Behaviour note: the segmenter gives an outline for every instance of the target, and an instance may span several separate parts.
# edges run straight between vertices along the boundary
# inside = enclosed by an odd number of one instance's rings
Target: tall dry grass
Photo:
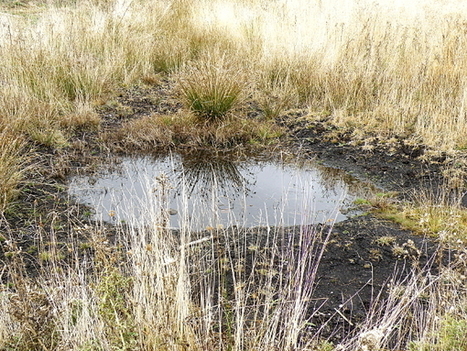
[[[464,348],[467,342],[465,295],[458,292],[465,290],[465,253],[458,254],[438,270],[433,270],[432,265],[439,257],[433,257],[425,267],[414,265],[412,275],[394,278],[373,302],[364,321],[338,345],[320,339],[320,326],[312,325],[313,317],[319,314],[321,303],[313,298],[319,264],[330,238],[331,228],[318,226],[233,228],[193,231],[187,208],[179,213],[184,223],[177,231],[168,228],[168,200],[172,191],[186,191],[186,189],[172,189],[166,178],[161,176],[148,188],[144,214],[144,225],[139,217],[127,224],[111,230],[105,225],[79,225],[75,218],[68,242],[59,242],[53,232],[39,230],[34,234],[39,254],[35,259],[28,253],[23,252],[13,236],[3,243],[6,267],[1,271],[0,310],[0,350],[11,350],[279,350],[350,351],[405,350],[420,351],[435,350],[452,351]],[[32,275],[27,268],[36,267]]]
[[[369,311],[366,321],[360,326],[360,330],[352,337],[342,343],[341,350],[360,350],[364,351],[377,350],[406,350],[417,351],[440,350],[451,351],[464,349],[467,345],[467,333],[465,308],[466,304],[465,295],[458,292],[465,289],[465,280],[463,276],[463,271],[465,263],[465,254],[451,259],[449,265],[443,267],[435,274],[430,266],[435,258],[425,267],[419,267],[413,270],[412,275],[398,281],[391,281],[388,285],[388,298],[378,300]]]
[[[205,1],[193,6],[198,27],[211,31],[231,32],[232,37],[245,54],[239,61],[249,64],[254,82],[261,96],[273,90],[271,101],[290,101],[290,105],[296,103],[290,96],[295,96],[314,111],[327,112],[337,124],[383,135],[411,136],[414,142],[423,143],[445,151],[464,147],[463,137],[466,132],[464,110],[464,81],[462,77],[465,63],[464,46],[456,44],[465,40],[463,30],[466,13],[462,6],[445,8],[433,1],[413,6],[386,2],[370,3],[305,2],[298,0],[291,2],[269,2],[266,8],[261,1],[235,2],[216,2],[208,10]]]
[[[143,226],[136,226],[142,218],[135,218],[132,226],[121,226],[112,234],[105,225],[72,227],[72,238],[66,243],[59,243],[54,234],[39,230],[36,234],[38,250],[41,254],[36,262],[22,253],[13,236],[5,245],[7,266],[2,274],[3,284],[0,293],[0,349],[31,350],[252,350],[258,349],[279,350],[309,349],[320,343],[316,336],[308,331],[309,321],[318,310],[312,298],[318,265],[330,236],[329,227],[323,230],[310,226],[287,228],[214,229],[198,232],[192,231],[188,213],[180,213],[185,223],[178,232],[168,229],[167,200],[171,190],[166,178],[159,177],[153,187],[148,188],[148,199],[143,216],[152,220]],[[33,274],[27,274],[27,264],[36,268]],[[88,238],[87,242],[79,241],[77,237]]]
[[[453,3],[448,7],[431,2],[414,6],[386,2],[370,3],[305,2],[300,0],[288,2],[237,1],[129,1],[92,2],[46,7],[30,16],[4,15],[1,52],[3,63],[0,74],[6,95],[1,107],[8,112],[10,121],[20,121],[20,127],[37,139],[33,130],[61,130],[60,122],[64,116],[75,111],[79,105],[97,102],[118,85],[135,83],[139,79],[157,72],[169,74],[205,64],[204,60],[212,52],[222,52],[229,66],[247,74],[250,86],[267,116],[275,116],[299,103],[309,106],[312,111],[326,112],[339,125],[384,135],[394,134],[412,137],[414,141],[445,150],[464,148],[465,120],[465,49],[461,44],[465,39],[465,9]],[[17,101],[21,101],[21,109],[16,108]]]
[[[15,198],[18,193],[18,187],[23,177],[25,164],[28,158],[23,152],[25,144],[24,140],[21,139],[6,129],[0,132],[0,209],[0,213],[4,213],[11,201]]]

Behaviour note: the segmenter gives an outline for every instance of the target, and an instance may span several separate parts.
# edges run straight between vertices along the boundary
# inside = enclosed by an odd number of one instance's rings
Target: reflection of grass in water
[[[241,172],[239,168],[239,163],[227,156],[201,153],[195,153],[182,156],[182,171],[177,175],[179,183],[183,182],[187,188],[187,195],[190,196],[196,193],[202,197],[206,197],[212,194],[212,188],[224,194],[240,194],[248,192],[249,181]]]

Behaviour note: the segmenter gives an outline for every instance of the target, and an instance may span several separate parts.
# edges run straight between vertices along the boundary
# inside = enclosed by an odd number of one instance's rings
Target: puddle
[[[88,205],[94,209],[93,219],[117,223],[128,222],[134,225],[153,223],[155,218],[161,217],[161,210],[168,214],[169,225],[174,228],[187,227],[191,229],[202,229],[211,227],[273,225],[294,225],[343,220],[347,218],[349,208],[355,198],[368,196],[371,187],[338,170],[319,166],[311,161],[299,165],[263,160],[233,161],[225,158],[173,155],[156,159],[150,157],[126,158],[116,167],[103,166],[97,175],[73,177],[69,185],[69,194],[82,203]]]

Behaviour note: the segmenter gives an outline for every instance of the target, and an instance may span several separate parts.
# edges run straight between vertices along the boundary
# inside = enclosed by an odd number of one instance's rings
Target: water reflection
[[[177,189],[181,189],[186,188],[187,194],[190,198],[195,193],[197,196],[206,197],[212,194],[212,189],[218,189],[224,197],[228,194],[239,194],[242,192],[249,192],[249,186],[251,181],[240,171],[242,164],[225,155],[214,154],[206,152],[201,153],[181,155],[181,166],[176,173],[177,185]]]
[[[104,171],[93,177],[76,177],[70,180],[69,193],[81,202],[91,206],[95,209],[95,218],[107,221],[127,221],[143,223],[161,212],[147,209],[164,206],[170,214],[170,226],[175,227],[188,226],[194,229],[202,229],[208,227],[239,225],[247,226],[262,225],[291,225],[325,221],[336,218],[340,220],[346,219],[345,210],[355,197],[363,197],[368,195],[369,187],[340,171],[318,166],[310,162],[296,163],[286,163],[256,159],[241,160],[227,155],[199,154],[173,155],[156,159],[146,157],[122,159],[119,171]],[[160,179],[161,175],[166,176],[171,190],[165,189],[164,196],[157,196],[159,186],[154,179]]]

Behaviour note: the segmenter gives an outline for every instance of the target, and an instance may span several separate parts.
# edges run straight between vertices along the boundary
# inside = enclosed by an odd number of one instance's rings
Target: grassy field
[[[272,142],[283,133],[273,122],[289,110],[306,109],[308,119],[322,120],[350,134],[354,145],[363,145],[371,138],[390,145],[402,139],[408,144],[427,146],[427,156],[442,153],[457,155],[467,148],[467,81],[465,73],[467,66],[467,7],[460,1],[369,2],[250,0],[161,0],[17,1],[1,0],[0,7],[0,209],[3,213],[16,197],[40,150],[72,150],[83,133],[100,133],[103,127],[98,110],[112,105],[118,92],[135,87],[170,86],[169,98],[182,106],[174,113],[126,121],[115,135],[100,139],[104,149],[107,138],[125,139],[128,147],[144,149],[148,144],[175,147],[181,142],[223,148]],[[190,238],[189,227],[181,231],[179,241],[170,240],[160,218],[154,218],[154,228],[118,233],[119,241],[109,244],[102,233],[106,228],[74,228],[93,243],[88,249],[76,239],[67,249],[79,251],[74,260],[62,264],[51,233],[35,232],[43,270],[35,278],[24,274],[28,266],[13,243],[6,239],[8,266],[1,271],[12,281],[0,294],[0,350],[372,350],[401,349],[414,351],[466,349],[467,329],[464,277],[459,273],[464,257],[431,280],[417,273],[400,287],[394,285],[390,300],[370,312],[361,332],[338,346],[305,334],[308,321],[302,309],[310,294],[326,233],[300,232],[295,240],[310,242],[310,252],[299,256],[291,246],[261,254],[245,242],[225,244],[226,251],[218,252],[230,237],[221,233],[200,238]],[[465,215],[458,207],[441,207],[439,199],[417,203],[409,216],[424,228],[435,227],[455,241],[457,228],[465,226]],[[295,262],[278,282],[271,265],[278,260]],[[238,268],[242,260],[252,260],[248,272]],[[207,245],[211,256],[203,255],[199,245]],[[221,289],[227,276],[232,290]],[[281,300],[269,292],[274,288],[282,294]],[[246,119],[253,110],[255,118]]]

